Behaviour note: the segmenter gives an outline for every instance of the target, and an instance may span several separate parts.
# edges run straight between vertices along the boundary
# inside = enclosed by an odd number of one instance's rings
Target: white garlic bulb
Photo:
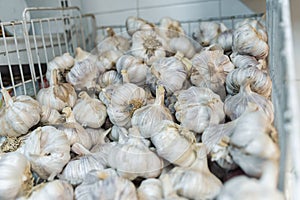
[[[51,78],[53,85],[50,85],[50,87],[40,89],[36,97],[39,103],[43,106],[44,106],[61,111],[64,107],[68,106],[73,107],[76,101],[77,97],[77,95],[73,87],[70,83],[59,83],[57,80],[57,73],[56,68],[52,70]]]
[[[109,50],[100,54],[98,57],[99,62],[100,62],[105,69],[106,70],[116,69],[115,65],[118,60],[123,54],[121,51]]]
[[[173,118],[169,110],[165,107],[164,102],[164,95],[165,91],[163,87],[164,86],[158,86],[156,90],[156,99],[154,103],[155,104],[149,104],[140,108],[135,111],[132,117],[131,121],[131,125],[139,127],[140,132],[143,137],[148,138],[155,134],[155,127],[156,129],[158,123],[163,120],[168,120],[172,121],[174,119]]]
[[[105,38],[97,44],[98,55],[100,55],[105,52],[108,51],[118,51],[122,53],[127,51],[130,47],[130,43],[128,39],[120,35],[116,35],[112,28],[108,28],[106,29],[107,33],[107,37]]]
[[[233,31],[231,30],[227,30],[223,32],[219,34],[219,35],[216,42],[218,44],[222,47],[224,51],[231,51],[232,47],[232,43]]]
[[[68,74],[67,72],[66,78],[67,82],[68,82],[73,85],[76,90],[91,89],[95,88],[96,86],[96,81],[100,73],[104,71],[105,70],[101,63],[97,62],[97,58],[96,56],[84,51],[80,48],[77,48],[76,51],[76,58],[75,56],[76,62]]]
[[[185,33],[184,29],[181,26],[180,22],[169,17],[164,17],[160,19],[158,30],[157,30],[161,37],[165,38],[167,40],[172,38],[176,38],[186,34]]]
[[[246,18],[248,19],[245,19],[239,22],[235,23],[234,28],[237,29],[242,26],[247,24],[248,25],[252,26],[258,33],[264,41],[267,41],[268,37],[267,36],[267,31],[265,25],[261,22],[263,21],[259,21],[254,19]]]
[[[80,154],[80,156],[74,158],[69,161],[63,170],[58,176],[60,179],[65,180],[74,185],[80,184],[83,180],[88,172],[92,170],[99,170],[104,169],[103,165],[104,161],[95,156],[81,145],[79,143],[75,143],[72,147],[72,150],[76,152],[78,154]]]
[[[266,40],[265,41],[264,35],[262,36],[255,28],[248,24],[245,24],[234,30],[233,35],[233,45],[232,50],[240,54],[244,54],[253,56],[257,58],[258,59],[263,59],[267,57],[269,51],[269,47]]]
[[[224,103],[224,111],[227,116],[229,116],[232,121],[242,115],[246,109],[248,105],[249,102],[255,103],[259,108],[261,110],[266,114],[269,119],[270,122],[273,122],[274,118],[274,113],[273,106],[272,102],[263,96],[251,91],[250,85],[250,81],[248,79],[247,83],[244,84],[240,86],[240,92],[237,94],[233,96],[228,95]]]
[[[236,200],[244,199],[247,200],[253,199],[262,200],[268,199],[277,200],[281,200],[285,199],[282,193],[276,188],[277,180],[277,174],[276,170],[272,169],[274,164],[270,163],[266,163],[264,167],[264,172],[261,178],[258,180],[254,178],[250,178],[246,176],[239,176],[231,179],[225,183],[217,199],[220,200],[229,200],[227,199]]]
[[[192,164],[196,158],[196,155],[194,151],[194,144],[196,140],[194,134],[186,129],[183,128],[177,124],[171,121],[165,120],[157,124],[155,131],[156,133],[152,135],[151,140],[155,147],[158,155],[171,163],[181,166],[188,166]]]
[[[170,179],[170,175],[166,173],[164,174],[162,174],[159,178],[161,181],[161,183],[163,191],[163,200],[188,200],[187,198],[178,196],[178,195],[175,189],[172,184],[171,180]]]
[[[58,56],[56,57],[47,64],[47,68],[46,77],[48,81],[51,81],[51,72],[53,69],[57,69],[58,71],[63,72],[70,69],[74,64],[74,59],[69,53],[65,53],[61,56]]]
[[[103,128],[95,129],[89,128],[85,128],[86,131],[90,136],[92,144],[92,148],[93,147],[96,145],[101,144],[105,144],[107,140],[108,142],[109,140],[110,139],[106,138],[109,133],[110,133],[112,128],[110,128],[106,130],[102,129]]]
[[[42,109],[40,122],[44,123],[45,124],[60,124],[65,122],[65,119],[63,115],[62,115],[56,110],[46,106],[42,106],[41,110]]]
[[[109,166],[117,170],[118,174],[130,180],[132,180],[138,177],[153,178],[159,176],[163,167],[163,162],[161,158],[159,158],[157,154],[149,149],[149,147],[143,142],[137,127],[133,127],[129,129],[129,136],[128,140],[123,143],[119,143],[111,149],[110,155],[108,156],[108,160]]]
[[[131,36],[136,32],[140,30],[150,30],[154,29],[155,25],[143,19],[137,17],[131,16],[129,16],[126,20],[126,27],[127,33]]]
[[[137,195],[136,189],[133,183],[127,179],[117,176],[113,170],[109,169],[105,169],[107,170],[102,170],[98,171],[94,170],[89,173],[82,184],[76,187],[75,192],[75,199],[80,200],[91,200],[95,199],[108,200],[116,199],[114,200],[138,200]]]
[[[206,148],[204,144],[197,144],[197,158],[191,166],[187,167],[175,167],[168,173],[173,186],[177,193],[182,196],[191,199],[199,200],[210,199],[214,199],[219,193],[222,187],[222,182],[214,175],[210,172],[207,163],[207,153]]]
[[[231,60],[235,67],[240,68],[245,68],[250,66],[254,66],[261,70],[267,68],[267,62],[266,64],[265,60],[257,60],[255,57],[247,55],[241,55],[235,52],[230,55]]]
[[[227,28],[223,23],[211,22],[200,22],[199,25],[199,30],[193,33],[193,38],[197,41],[203,46],[208,46],[216,42],[217,39],[219,34],[226,30],[227,30]]]
[[[167,93],[167,95],[170,95],[175,92],[182,89],[184,85],[184,83],[187,77],[187,72],[186,65],[179,59],[175,57],[167,57],[169,58],[164,58],[160,59],[153,63],[148,73],[147,78],[147,83],[150,87],[153,93],[155,93],[155,88],[156,90],[157,85],[163,85]]]
[[[170,39],[169,43],[170,51],[174,53],[178,52],[182,52],[184,55],[186,57],[190,59],[191,58],[195,55],[196,51],[196,50],[192,42],[188,37],[184,36],[179,36],[181,37],[177,37]]]
[[[54,181],[42,183],[34,187],[33,190],[28,198],[23,198],[17,200],[26,200],[24,199],[31,200],[54,200],[52,199],[61,200],[73,200],[74,192],[72,185],[71,185],[65,181],[58,180],[54,180]]]
[[[33,185],[33,178],[30,169],[30,163],[25,156],[19,153],[15,152],[7,153],[0,154],[0,169],[1,173],[0,178],[0,199],[6,200],[15,199],[20,196],[27,195],[30,191]]]
[[[140,200],[155,200],[162,199],[163,197],[162,187],[161,182],[159,179],[150,178],[145,180],[144,179],[141,184],[137,190],[138,198]]]
[[[100,100],[93,98],[92,98],[84,91],[83,91],[79,93],[78,97],[80,98],[75,105],[73,109],[73,113],[75,117],[76,121],[78,121],[81,125],[85,127],[85,126],[93,128],[100,128],[104,123],[107,115],[106,110],[106,108]]]
[[[83,145],[85,148],[90,149],[92,146],[92,140],[86,130],[78,123],[77,122],[72,111],[70,107],[65,107],[62,112],[65,116],[66,120],[66,122],[62,124],[55,125],[59,131],[60,130],[63,131],[63,132],[67,137],[69,144],[72,145],[75,143],[79,143]]]
[[[123,126],[127,128],[129,128],[131,124],[131,118],[134,112],[139,108],[145,105],[147,100],[145,90],[131,83],[126,83],[116,88],[112,93],[110,103],[107,108],[107,113],[112,123],[119,126]],[[123,79],[124,81],[124,76]]]
[[[143,60],[147,65],[150,65],[155,61],[165,57],[166,55],[167,45],[165,40],[161,37],[154,31],[150,30],[147,30],[143,31],[138,31],[133,34],[132,39],[132,44],[130,52],[132,55]]]
[[[105,88],[111,85],[117,85],[122,83],[122,78],[121,74],[114,70],[110,70],[105,72],[99,76],[98,82],[101,88]]]
[[[123,70],[127,70],[128,75],[129,77],[129,81],[139,86],[143,86],[144,85],[146,81],[146,77],[148,69],[148,67],[143,61],[143,60],[133,57],[135,56],[129,55],[122,55],[118,60],[116,64],[116,68],[119,74]]]
[[[32,166],[33,171],[34,171],[43,179],[53,180],[56,175],[61,172],[63,168],[70,159],[70,145],[66,136],[64,133],[51,126],[43,126],[45,127],[40,127],[36,129],[27,135],[23,145],[17,150],[25,155],[30,162]]]
[[[238,68],[233,70],[227,75],[226,80],[226,88],[227,92],[231,95],[234,95],[238,93],[242,84],[244,84],[244,80],[246,79],[250,79],[250,86],[252,91],[257,93],[267,98],[269,98],[271,94],[272,86],[272,82],[270,77],[267,72],[262,71],[255,67],[251,66],[244,68]]]
[[[234,65],[230,61],[228,56],[224,55],[223,51],[221,50],[208,49],[201,52],[197,54],[195,54],[191,61],[193,65],[190,79],[193,85],[201,87],[205,87],[209,88],[214,92],[219,95],[220,95],[221,99],[225,99],[226,93],[224,85],[226,77],[227,72],[229,72],[234,69]]]
[[[182,126],[188,129],[197,133],[202,133],[205,129],[207,127],[211,124],[218,124],[224,121],[225,115],[223,109],[224,104],[221,100],[219,95],[218,95],[213,92],[208,88],[194,87],[194,86],[186,90],[182,90],[176,93],[177,101],[174,107],[176,111],[176,119],[180,122]]]
[[[37,124],[40,120],[40,115],[41,111],[40,104],[30,96],[22,95],[15,97],[11,97],[7,90],[2,87],[1,92],[4,98],[5,105],[0,109],[0,136],[15,136],[17,137],[27,133],[30,128]]]

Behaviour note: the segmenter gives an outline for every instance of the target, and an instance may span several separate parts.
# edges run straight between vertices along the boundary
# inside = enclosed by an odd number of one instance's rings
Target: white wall
[[[238,0],[163,0],[108,0],[81,0],[82,10],[83,13],[94,13],[96,17],[98,26],[115,25],[124,25],[126,18],[132,15],[141,17],[153,22],[157,22],[161,18],[165,16],[169,16],[179,20],[193,20],[201,18],[228,16],[254,13]]]

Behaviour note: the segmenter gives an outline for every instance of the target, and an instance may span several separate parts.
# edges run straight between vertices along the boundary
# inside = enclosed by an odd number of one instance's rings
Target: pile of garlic
[[[266,59],[268,55],[267,34],[262,24],[255,20],[246,20],[235,25],[232,31],[223,24],[214,22],[203,22],[199,24],[199,30],[193,34],[194,39],[188,37],[179,22],[168,17],[161,19],[159,26],[136,17],[129,17],[126,21],[128,37],[117,35],[108,27],[107,37],[98,44],[94,55],[77,47],[75,59],[67,53],[49,62],[46,76],[49,82],[50,87],[40,89],[35,99],[24,95],[13,97],[3,88],[1,92],[5,100],[0,109],[0,199],[122,199],[126,200],[177,199],[243,199],[250,193],[258,199],[284,199],[276,187],[280,155],[277,132],[273,126],[274,115],[272,103],[270,99],[272,84],[268,71]],[[244,176],[229,177],[238,171]]]

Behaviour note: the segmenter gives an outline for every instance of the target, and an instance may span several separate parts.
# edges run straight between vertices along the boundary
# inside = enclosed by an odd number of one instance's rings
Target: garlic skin
[[[139,108],[145,105],[147,100],[145,90],[131,83],[126,83],[116,88],[112,93],[110,102],[107,108],[107,113],[111,122],[116,125],[120,126],[124,126],[125,128],[129,128],[131,125],[131,118],[134,112]]]
[[[34,187],[30,197],[26,198],[22,198],[19,200],[26,200],[24,199],[33,200],[42,200],[40,199],[47,200],[54,200],[52,199],[61,200],[73,200],[74,192],[74,191],[71,185],[65,181],[58,180],[54,180],[54,181],[43,183]]]
[[[261,70],[267,68],[267,63],[263,60],[257,60],[255,57],[247,55],[241,55],[237,53],[232,53],[230,56],[232,62],[236,68],[246,68],[250,66],[254,66]]]
[[[40,104],[30,96],[22,95],[15,97],[11,97],[7,90],[2,87],[1,92],[4,98],[5,105],[0,109],[0,136],[10,136],[17,137],[26,134],[30,128],[37,124],[40,120],[40,116],[41,110]]]
[[[230,117],[231,121],[237,118],[243,114],[247,107],[249,102],[251,102],[257,105],[259,109],[263,111],[267,116],[270,122],[273,122],[274,118],[274,111],[272,102],[263,96],[251,91],[250,84],[249,80],[245,85],[241,85],[240,88],[240,92],[237,94],[233,96],[228,95],[224,103],[224,111],[226,115]]]
[[[73,113],[75,117],[76,121],[78,121],[82,126],[87,127],[85,126],[92,128],[100,128],[104,123],[107,116],[106,109],[106,108],[100,100],[93,98],[92,98],[84,91],[83,91],[79,93],[78,97],[80,98],[75,105],[73,109]]]
[[[163,120],[157,126],[155,130],[156,133],[152,135],[151,140],[156,149],[158,155],[173,164],[181,166],[188,166],[192,164],[196,158],[196,155],[194,151],[194,144],[196,139],[193,133],[183,128],[177,124],[171,121]]]
[[[51,72],[53,69],[57,69],[59,71],[63,73],[67,70],[69,70],[74,64],[74,59],[69,53],[64,53],[62,56],[58,56],[56,57],[47,64],[47,68],[46,77],[49,82],[51,79]]]
[[[251,66],[244,68],[238,68],[233,70],[227,75],[226,80],[226,88],[227,92],[231,95],[234,95],[238,93],[242,84],[245,84],[245,79],[250,79],[250,86],[252,91],[257,93],[267,98],[269,98],[271,94],[272,88],[272,82],[270,77],[267,72],[262,71],[255,67]]]
[[[128,39],[122,36],[118,35],[116,35],[112,28],[108,28],[106,29],[107,35],[107,37],[105,38],[97,44],[98,55],[100,55],[107,51],[119,51],[123,53],[129,50],[130,46],[130,43]]]
[[[182,61],[175,57],[167,57],[169,58],[164,58],[160,59],[153,63],[148,73],[147,78],[147,84],[149,85],[152,92],[155,93],[155,88],[156,90],[157,85],[163,85],[167,93],[167,95],[170,95],[175,92],[181,89],[183,89],[182,88],[187,77],[187,72],[185,68],[186,67]]]
[[[150,65],[155,61],[165,57],[167,48],[166,41],[161,37],[154,31],[150,30],[146,30],[144,31],[138,31],[133,34],[132,39],[132,46],[130,52],[132,55],[143,60],[147,65]]]
[[[26,139],[25,139],[24,143],[17,151],[25,155],[30,162],[32,166],[33,171],[34,171],[43,179],[53,180],[56,175],[61,172],[63,168],[70,159],[70,145],[66,136],[64,133],[51,126],[43,126],[45,127],[40,127],[28,134]]]
[[[197,158],[191,166],[187,167],[175,167],[167,174],[170,176],[170,180],[174,188],[178,194],[189,199],[201,200],[208,199],[214,199],[218,195],[220,191],[222,186],[222,182],[210,172],[207,163],[207,153],[206,148],[204,144],[197,144]]]
[[[41,111],[42,109],[40,122],[42,122],[44,124],[60,124],[65,122],[65,120],[64,116],[60,114],[57,110],[53,109],[50,108],[46,106],[42,106]]]
[[[175,189],[172,184],[171,180],[170,179],[170,175],[166,173],[164,174],[163,174],[158,178],[160,179],[163,191],[163,200],[188,200],[187,198],[178,196],[178,195]]]
[[[232,46],[233,51],[242,54],[250,55],[255,57],[258,59],[264,59],[268,56],[269,48],[269,47],[266,40],[265,35],[263,35],[259,32],[252,26],[248,24],[245,24],[234,30],[233,35],[233,48]]]
[[[116,68],[119,74],[120,72],[120,75],[122,70],[126,70],[128,74],[130,82],[135,84],[139,86],[141,86],[145,85],[147,72],[148,70],[148,66],[140,59],[133,57],[135,56],[129,55],[122,55],[118,60],[116,64]]]
[[[162,199],[163,197],[162,187],[161,182],[159,179],[150,178],[145,180],[141,183],[141,184],[137,190],[138,198],[140,200],[153,200]]]
[[[117,176],[114,171],[110,169],[98,171],[95,170],[91,171],[86,177],[84,181],[81,185],[77,186],[75,190],[75,199],[80,200],[91,200],[95,199],[108,200],[114,199],[123,200],[138,200],[137,196],[136,189],[133,183],[127,179]]]
[[[248,25],[252,26],[258,33],[264,41],[267,41],[268,37],[267,39],[267,31],[265,25],[261,22],[263,21],[253,20],[255,19],[251,19],[247,18],[249,19],[245,19],[239,22],[235,23],[234,28],[237,29],[242,26],[247,24]]]
[[[216,43],[220,45],[225,52],[230,51],[231,51],[232,47],[232,43],[233,31],[231,30],[227,30],[219,34],[218,38],[217,39]]]
[[[159,26],[157,31],[161,37],[165,38],[167,40],[172,38],[176,38],[186,34],[185,33],[184,29],[181,26],[180,22],[169,17],[164,17],[160,19]]]
[[[130,180],[133,180],[138,177],[153,178],[159,176],[163,167],[163,163],[162,159],[157,156],[157,154],[150,150],[147,145],[143,142],[137,127],[133,127],[129,129],[129,136],[128,140],[121,143],[120,142],[115,146],[113,146],[108,157],[108,162],[110,167],[116,169],[119,175]]]
[[[196,50],[191,40],[185,36],[179,36],[181,37],[177,37],[170,39],[169,43],[170,51],[174,53],[178,52],[178,51],[183,53],[185,57],[189,58],[190,59],[195,55],[196,51]]]
[[[227,73],[234,69],[234,65],[230,61],[228,56],[224,55],[223,50],[213,49],[208,49],[196,54],[195,54],[191,61],[193,66],[191,70],[191,75],[190,79],[192,84],[199,87],[206,87],[210,89],[217,94],[220,95],[221,99],[225,99],[226,93],[224,85],[226,78]]]
[[[39,103],[43,106],[49,107],[50,108],[58,110],[56,111],[61,111],[65,106],[73,107],[76,101],[77,97],[77,95],[74,88],[73,87],[70,83],[59,83],[57,79],[57,72],[54,68],[52,71],[51,81],[52,79],[52,85],[49,86],[51,87],[40,89],[38,93],[36,98]]]
[[[142,30],[153,30],[153,29],[155,25],[143,19],[137,17],[131,16],[129,16],[126,20],[126,27],[127,33],[131,36],[136,32]]]
[[[207,127],[212,124],[218,124],[224,121],[225,117],[225,114],[223,110],[224,105],[219,96],[213,92],[208,88],[195,87],[193,86],[186,90],[182,90],[175,94],[177,99],[177,101],[174,106],[176,111],[175,115],[177,120],[182,124],[180,125],[188,129],[197,133],[202,133],[205,129]]]
[[[216,42],[217,39],[219,34],[226,30],[227,30],[227,28],[223,23],[211,22],[200,22],[199,25],[199,30],[193,33],[193,38],[197,41],[203,46],[208,46]]]
[[[123,54],[121,51],[109,50],[107,51],[106,51],[100,54],[98,57],[99,62],[100,62],[105,69],[106,70],[108,70],[115,69],[115,65],[118,60]]]
[[[98,81],[99,85],[101,88],[105,88],[111,85],[117,85],[122,84],[122,78],[121,74],[114,70],[110,70],[108,71],[107,71],[100,75]]]
[[[104,169],[103,162],[101,159],[99,159],[91,153],[80,144],[76,143],[72,146],[72,150],[77,152],[75,153],[80,154],[82,155],[77,157],[76,157],[69,161],[61,173],[58,177],[63,180],[67,180],[70,184],[75,185],[80,184],[84,179],[87,173],[92,170],[99,170]]]
[[[164,102],[164,95],[165,91],[163,87],[164,86],[159,86],[156,90],[156,99],[154,103],[155,104],[149,104],[140,108],[135,111],[132,117],[131,121],[131,125],[139,127],[140,132],[141,134],[144,138],[148,138],[155,134],[155,129],[157,126],[157,124],[163,120],[168,120],[172,121],[174,119],[173,118],[169,110],[165,107]]]
[[[33,178],[30,169],[30,163],[25,156],[19,153],[15,152],[7,153],[0,154],[0,168],[1,172],[0,179],[0,199],[6,200],[15,199],[20,196],[27,195],[30,191],[33,185]]]

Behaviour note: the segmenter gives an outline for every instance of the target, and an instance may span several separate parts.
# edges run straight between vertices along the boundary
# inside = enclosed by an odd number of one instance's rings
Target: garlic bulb
[[[78,143],[82,144],[85,148],[90,149],[92,146],[92,140],[86,130],[79,124],[78,124],[70,107],[65,107],[62,112],[64,113],[66,120],[67,121],[63,124],[56,125],[57,129],[61,130],[67,136],[68,142],[71,145],[75,144],[73,143]]]
[[[253,27],[258,33],[264,41],[267,41],[267,31],[265,25],[261,22],[263,21],[259,21],[252,19],[248,19],[250,18],[246,19],[245,19],[239,22],[235,23],[234,27],[236,28],[234,29],[237,29],[242,26],[245,25],[249,25]]]
[[[83,180],[88,172],[92,170],[99,170],[104,169],[103,162],[102,160],[95,156],[86,149],[81,145],[79,143],[75,143],[72,147],[72,151],[76,151],[77,154],[81,154],[81,156],[76,157],[69,161],[65,167],[62,172],[58,177],[63,180],[65,180],[74,185],[80,184]]]
[[[173,118],[169,110],[165,107],[164,102],[164,94],[165,90],[164,90],[163,86],[158,86],[156,90],[156,99],[154,103],[155,104],[149,104],[140,108],[135,111],[133,115],[131,120],[131,124],[134,126],[138,126],[142,136],[145,138],[148,138],[155,134],[155,129],[157,126],[157,124],[163,120],[168,120],[172,121],[174,119]]]
[[[187,90],[182,90],[175,94],[177,98],[177,101],[174,106],[176,111],[176,119],[180,122],[182,126],[188,129],[197,133],[202,133],[205,129],[207,127],[211,124],[218,124],[224,121],[225,115],[223,109],[224,105],[220,98],[220,96],[214,93],[208,88],[201,88],[192,86]]]
[[[167,95],[170,95],[175,92],[181,89],[183,89],[182,88],[187,77],[187,72],[186,65],[179,59],[175,57],[167,57],[169,58],[164,58],[160,59],[153,63],[149,72],[148,71],[147,79],[147,83],[150,87],[153,93],[155,93],[155,88],[156,90],[157,85],[163,85],[167,93]]]
[[[44,123],[45,124],[59,124],[64,123],[65,119],[63,115],[62,115],[56,110],[46,106],[42,106],[42,109],[40,122]]]
[[[196,50],[191,40],[185,36],[179,36],[181,37],[177,37],[170,39],[169,43],[170,51],[174,53],[178,52],[178,51],[183,53],[185,57],[189,58],[190,59],[195,55],[196,51]]]
[[[256,32],[258,31],[250,25],[249,24],[245,24],[234,30],[233,35],[233,45],[232,50],[240,54],[244,54],[253,56],[257,58],[258,59],[263,59],[267,57],[268,55],[269,49],[265,36],[260,34],[260,32]]]
[[[162,37],[168,40],[168,39],[180,37],[180,36],[185,35],[184,29],[181,26],[180,22],[169,17],[163,17],[162,19],[161,17],[159,24],[158,31],[161,37]]]
[[[233,31],[231,30],[227,30],[223,32],[219,34],[219,35],[216,42],[218,44],[225,50],[223,51],[231,51],[232,47],[232,43]]]
[[[264,167],[264,172],[261,178],[258,180],[254,178],[250,178],[246,176],[239,176],[231,179],[225,183],[217,199],[220,200],[229,200],[227,199],[236,200],[244,199],[248,200],[252,199],[263,200],[268,199],[277,200],[281,200],[285,199],[282,193],[276,188],[277,180],[277,173],[269,163],[266,163]],[[265,167],[270,166],[272,167]]]
[[[199,30],[198,30],[194,33],[193,34],[193,38],[197,41],[203,46],[208,46],[216,42],[217,39],[219,34],[226,30],[227,30],[227,28],[223,23],[211,22],[200,22],[199,25]]]
[[[155,130],[156,133],[152,135],[151,140],[155,147],[158,155],[171,163],[181,166],[188,166],[192,164],[196,158],[196,155],[194,151],[194,144],[196,140],[194,134],[186,129],[183,128],[177,124],[171,121],[164,120],[158,124]]]
[[[81,125],[85,127],[85,126],[93,128],[100,128],[104,123],[107,115],[106,112],[106,108],[99,99],[92,98],[84,91],[83,91],[79,93],[78,97],[80,98],[75,105],[73,109],[73,113],[75,117],[75,118]]]
[[[120,177],[113,173],[111,169],[104,170],[98,171],[95,170],[91,171],[86,177],[84,181],[81,185],[77,186],[75,190],[75,199],[80,200],[91,200],[95,199],[108,200],[116,199],[117,200],[138,200],[137,195],[136,189],[133,183],[127,179]]]
[[[0,136],[13,136],[17,137],[27,133],[29,129],[35,125],[40,121],[40,117],[41,109],[39,103],[30,96],[22,95],[15,97],[11,97],[7,90],[2,87],[1,92],[4,98],[5,105],[0,109]]]
[[[43,106],[44,106],[61,111],[64,107],[68,106],[73,107],[76,101],[77,97],[77,95],[74,89],[71,84],[67,83],[59,83],[57,80],[57,72],[55,68],[53,71],[52,69],[52,74],[51,79],[53,83],[54,84],[49,86],[51,87],[40,89],[37,95],[37,101]]]
[[[122,135],[126,135],[127,137],[128,133],[128,130],[126,128],[114,125],[111,130],[110,139],[114,141],[118,141],[119,140],[119,136]]]
[[[166,50],[168,49],[166,45],[166,41],[162,38],[155,32],[151,30],[147,30],[143,31],[138,31],[133,34],[132,39],[132,46],[130,52],[132,55],[143,60],[147,65],[150,65],[155,61],[165,57],[166,55]]]
[[[105,137],[111,132],[111,128],[107,130],[101,129],[103,128],[97,129],[87,128],[85,129],[86,131],[90,136],[92,144],[92,147],[99,144],[105,144],[107,140],[108,142],[109,140],[109,139]]]
[[[161,181],[158,179],[150,178],[145,180],[141,183],[141,184],[137,190],[138,198],[140,200],[156,200],[161,199],[163,198],[163,194],[162,190]]]
[[[265,72],[258,69],[259,68],[248,66],[250,67],[243,68],[239,68],[232,71],[227,75],[226,80],[226,88],[227,92],[231,95],[234,95],[238,93],[240,89],[240,86],[245,83],[244,82],[245,79],[249,79],[251,80],[250,85],[252,91],[257,93],[267,98],[270,96],[272,88],[272,82],[270,76]]]
[[[53,69],[57,69],[58,71],[63,72],[70,69],[74,64],[74,59],[69,53],[65,53],[61,56],[56,57],[47,64],[47,68],[46,77],[48,81],[51,81],[51,72]]]
[[[98,57],[99,62],[101,62],[106,71],[107,70],[115,69],[115,65],[118,60],[123,54],[121,51],[110,50],[106,51],[100,54]]]
[[[98,82],[101,88],[105,88],[111,85],[117,85],[122,83],[122,78],[121,74],[114,70],[110,70],[105,72],[99,76]]]
[[[98,43],[97,47],[98,53],[98,55],[100,55],[104,52],[109,51],[115,51],[126,52],[130,47],[130,43],[128,39],[122,36],[118,35],[117,36],[113,30],[114,29],[108,28],[106,29],[107,33],[107,37],[102,40],[102,41]]]
[[[163,200],[188,200],[187,198],[178,196],[178,195],[172,184],[171,180],[170,179],[170,175],[168,174],[162,174],[159,179],[161,180],[161,183],[163,191],[163,196],[164,196]]]
[[[32,192],[30,196],[27,198],[22,198],[17,200],[26,200],[24,199],[33,200],[54,200],[52,199],[61,200],[73,200],[74,193],[73,189],[71,185],[65,181],[58,180],[54,180],[54,181],[42,183],[34,187]]]
[[[247,107],[249,102],[255,103],[261,111],[262,110],[266,114],[270,122],[273,122],[274,118],[274,113],[273,106],[272,102],[263,96],[251,91],[250,85],[250,81],[248,79],[247,83],[244,84],[240,86],[240,92],[237,94],[233,96],[228,95],[224,103],[224,111],[226,115],[230,117],[231,121],[237,118],[243,114]]]
[[[84,51],[80,48],[77,48],[76,51],[76,58],[75,56],[76,61],[74,65],[70,71],[66,76],[66,81],[73,85],[76,90],[91,89],[95,88],[96,84],[96,79],[98,78],[99,74],[105,70],[103,66],[97,62],[97,57],[89,53]]]
[[[168,173],[172,184],[177,193],[182,196],[191,199],[199,200],[210,199],[214,199],[218,195],[220,191],[222,186],[222,182],[210,172],[207,163],[207,153],[206,148],[204,144],[197,144],[197,158],[191,166],[187,167],[175,167]]]
[[[231,60],[235,67],[240,68],[245,68],[250,66],[254,66],[261,70],[267,68],[267,62],[266,64],[265,60],[257,60],[255,57],[247,55],[241,55],[236,53],[232,53],[230,56]]]
[[[217,94],[220,95],[221,99],[225,99],[226,94],[224,85],[226,77],[227,72],[229,72],[234,69],[234,65],[232,64],[227,56],[223,54],[223,51],[219,50],[206,50],[196,54],[195,54],[191,61],[193,65],[190,79],[192,83],[196,86],[202,87],[206,87],[210,89]]]
[[[119,143],[111,149],[110,156],[109,154],[108,160],[109,166],[117,170],[118,174],[127,179],[132,180],[138,177],[153,178],[159,176],[163,167],[163,163],[162,159],[157,156],[157,154],[150,150],[145,144],[140,137],[139,131],[137,127],[133,127],[129,129],[129,136],[128,140],[123,143]]]
[[[0,169],[1,173],[0,178],[0,199],[6,200],[15,199],[20,196],[27,195],[30,191],[33,185],[33,178],[30,169],[30,164],[26,157],[19,153],[15,152],[0,154]]]
[[[23,145],[17,150],[25,155],[30,162],[32,166],[32,170],[34,171],[43,179],[53,180],[56,175],[61,172],[63,168],[70,159],[70,145],[67,138],[64,133],[65,132],[60,131],[53,127],[49,126],[43,126],[45,127],[40,127],[28,134],[26,139]]]
[[[108,104],[107,113],[111,122],[116,125],[121,126],[123,126],[127,128],[130,127],[131,123],[131,118],[134,112],[139,108],[145,105],[146,103],[146,95],[144,90],[134,84],[130,83],[125,83],[114,90],[111,96],[111,100],[109,106]]]
[[[148,69],[148,67],[142,60],[130,55],[122,55],[118,60],[116,64],[116,66],[118,73],[121,73],[122,70],[127,70],[128,75],[129,77],[129,81],[139,86],[143,86],[144,85],[146,81],[146,77]]]
[[[140,30],[153,30],[155,25],[146,21],[146,20],[132,16],[131,16],[126,19],[126,27],[127,33],[131,36],[136,32]]]

